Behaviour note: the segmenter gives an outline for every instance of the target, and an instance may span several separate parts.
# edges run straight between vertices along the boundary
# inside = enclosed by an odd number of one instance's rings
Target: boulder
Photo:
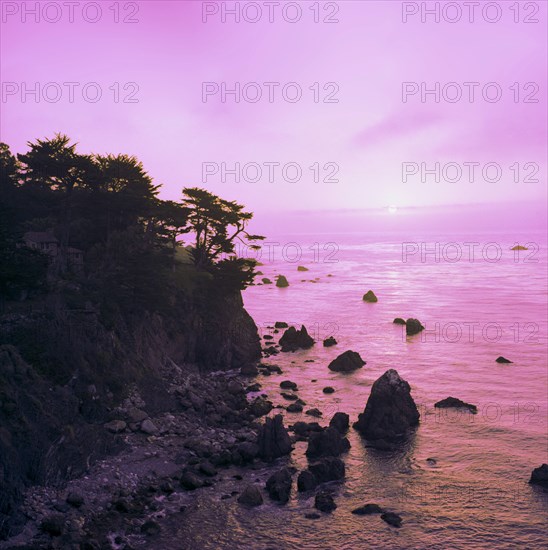
[[[263,284],[265,285],[270,284],[272,284],[272,282],[268,277],[267,279],[266,277],[261,279]]]
[[[131,423],[139,423],[146,419],[148,416],[148,414],[142,410],[134,407],[127,411],[127,421]]]
[[[339,431],[332,427],[329,427],[324,430],[310,434],[308,447],[306,451],[306,456],[310,458],[329,456],[337,456],[349,450],[350,444],[347,438],[343,437]]]
[[[281,382],[280,382],[279,386],[283,389],[289,389],[295,391],[299,390],[298,389],[298,387],[296,383],[289,380],[285,380]]]
[[[298,266],[297,269],[297,271],[301,272],[305,272],[310,270],[304,266]]]
[[[250,364],[243,365],[240,369],[240,374],[243,376],[256,376],[259,372],[257,368],[254,364],[248,363]]]
[[[371,504],[366,504],[351,511],[351,513],[357,515],[364,515],[381,514],[385,512],[379,505],[370,503]]]
[[[362,360],[361,356],[356,352],[349,350],[343,353],[336,358],[329,364],[328,368],[335,372],[341,372],[345,373],[352,372],[362,367],[366,362]]]
[[[202,479],[195,473],[190,470],[187,470],[181,475],[180,480],[180,485],[184,488],[188,490],[194,490],[203,487],[204,483]]]
[[[534,469],[530,478],[529,483],[539,485],[543,487],[548,488],[548,464],[543,464],[539,467]]]
[[[285,399],[291,401],[296,401],[299,399],[297,394],[290,393],[286,392],[281,392],[280,395]]]
[[[323,346],[326,347],[330,347],[336,345],[337,343],[336,339],[333,337],[331,336],[329,337],[323,341]]]
[[[287,412],[294,413],[299,413],[303,411],[303,405],[298,402],[293,402],[295,403],[292,403],[286,408]]]
[[[304,492],[314,490],[318,485],[318,481],[313,473],[309,470],[303,470],[299,475],[297,481],[297,487],[299,492]]]
[[[393,319],[393,324],[404,325],[406,325],[406,321],[402,318],[398,318],[400,317]]]
[[[287,328],[289,327],[288,323],[284,322],[275,322],[274,328],[278,329],[283,328]]]
[[[259,430],[258,438],[259,456],[266,461],[271,461],[275,459],[288,454],[292,452],[291,440],[288,432],[283,424],[283,419],[282,415],[277,415],[272,418],[266,418],[265,423]]]
[[[402,522],[402,518],[399,515],[392,512],[385,512],[381,514],[381,519],[382,519],[387,523],[390,525],[398,528],[401,527]]]
[[[251,462],[257,457],[259,452],[258,444],[246,441],[238,445],[236,449],[241,458],[242,463],[246,463]]]
[[[304,413],[307,415],[315,417],[319,417],[318,418],[322,416],[322,412],[318,409],[317,408],[313,408],[308,410]]]
[[[320,511],[329,513],[337,508],[337,506],[333,499],[332,495],[326,491],[319,491],[315,497],[315,501],[314,505],[316,509],[320,510]]]
[[[252,401],[249,406],[249,412],[256,417],[260,417],[265,415],[269,413],[273,408],[272,402],[262,397],[258,397]]]
[[[311,432],[319,432],[324,430],[324,428],[320,426],[317,422],[312,422],[308,423],[303,421],[297,421],[292,427],[293,432],[298,436],[303,438],[307,438]]]
[[[327,394],[331,394],[335,392],[335,389],[333,387],[329,386],[326,387],[322,389],[323,393]]]
[[[461,408],[469,410],[473,414],[477,413],[477,406],[462,401],[456,398],[452,397],[447,397],[447,398],[437,402],[434,405],[434,407],[439,408]]]
[[[243,491],[238,498],[238,502],[243,505],[253,507],[258,506],[263,504],[263,498],[261,493],[258,487],[254,485],[247,485]]]
[[[290,495],[292,483],[292,478],[290,470],[287,468],[283,468],[269,477],[266,483],[266,488],[272,500],[280,501],[282,503],[287,503]]]
[[[374,303],[378,302],[378,299],[372,290],[369,290],[363,297],[363,301],[370,303]]]
[[[70,492],[67,497],[66,500],[67,504],[75,508],[80,508],[84,503],[84,498],[81,494],[73,492]]]
[[[158,429],[156,425],[151,420],[147,418],[141,422],[140,429],[143,433],[150,435],[154,435],[158,433]]]
[[[114,433],[119,433],[123,431],[127,428],[127,423],[121,420],[113,420],[103,425],[109,432]]]
[[[364,412],[360,414],[358,420],[353,426],[375,446],[382,447],[395,443],[405,438],[419,423],[420,414],[410,392],[410,385],[400,377],[396,370],[390,369],[383,374],[373,385]]]
[[[341,412],[337,412],[332,418],[330,422],[329,426],[335,428],[338,432],[342,434],[346,433],[349,427],[349,415],[345,413]]]
[[[308,469],[314,476],[318,483],[342,480],[345,476],[345,464],[339,457],[325,457],[319,461],[310,464]]]
[[[509,364],[513,363],[513,362],[509,360],[502,356],[499,356],[496,360],[497,363],[502,364]]]
[[[288,352],[295,351],[299,349],[307,349],[313,346],[314,342],[313,338],[309,336],[306,328],[303,324],[300,330],[296,330],[295,327],[289,327],[284,333],[280,339],[279,342],[282,352]]]
[[[419,320],[412,318],[408,318],[405,324],[406,326],[406,335],[411,336],[417,334],[426,328],[421,324]]]
[[[286,277],[282,275],[278,275],[276,282],[276,286],[280,288],[284,288],[289,286],[289,284]]]

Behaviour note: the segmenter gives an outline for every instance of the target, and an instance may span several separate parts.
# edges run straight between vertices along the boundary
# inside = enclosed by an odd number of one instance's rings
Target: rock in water
[[[337,507],[336,503],[335,503],[331,494],[325,491],[321,491],[316,494],[315,499],[315,505],[314,503],[315,508],[323,512],[330,512],[336,509]]]
[[[349,415],[345,413],[341,412],[337,412],[332,418],[330,422],[329,426],[335,428],[338,432],[342,434],[346,433],[349,427]]]
[[[411,395],[409,384],[399,376],[396,370],[390,369],[383,374],[373,385],[364,412],[360,414],[358,420],[353,426],[374,445],[381,447],[389,446],[405,438],[419,422],[420,414]]]
[[[372,290],[369,290],[363,297],[363,301],[370,303],[373,303],[378,302],[378,299]]]
[[[304,266],[298,266],[297,269],[297,271],[301,272],[305,272],[310,270]]]
[[[526,247],[521,245],[517,245],[513,247],[510,249],[513,251],[526,251],[529,249]]]
[[[399,515],[392,512],[386,512],[382,514],[381,515],[381,519],[383,519],[388,524],[398,528],[401,527],[402,519]]]
[[[328,367],[332,371],[345,373],[354,371],[362,367],[366,362],[362,360],[361,356],[356,352],[349,350],[340,355],[331,362]]]
[[[279,501],[283,504],[288,502],[291,490],[292,482],[291,472],[287,468],[283,468],[269,477],[266,483],[266,488],[271,499]]]
[[[364,515],[381,514],[385,512],[379,505],[370,503],[362,506],[351,511],[351,513],[357,515]]]
[[[497,363],[504,364],[510,364],[513,362],[509,360],[502,356],[499,356],[496,360]]]
[[[266,461],[271,461],[279,457],[289,454],[292,450],[291,442],[289,434],[283,424],[283,419],[282,415],[277,415],[272,418],[266,418],[265,423],[260,429],[258,436],[259,456]]]
[[[306,451],[306,456],[310,458],[328,456],[337,456],[349,450],[350,444],[347,438],[343,437],[339,431],[331,426],[320,432],[314,432],[310,434],[308,447]]]
[[[288,352],[295,351],[299,349],[307,349],[313,346],[314,342],[313,338],[309,336],[306,328],[304,324],[298,332],[294,327],[289,327],[280,338],[279,343],[283,352]]]
[[[324,394],[331,394],[335,392],[335,389],[333,387],[329,386],[326,387],[322,389],[324,390],[322,390]]]
[[[395,324],[402,325],[406,325],[406,321],[402,318],[398,318],[400,317],[396,318],[395,318],[393,322]]]
[[[336,345],[337,343],[336,339],[333,337],[331,336],[329,337],[323,341],[323,346],[326,347],[330,347]]]
[[[345,464],[339,457],[326,457],[317,462],[309,465],[309,470],[313,475],[315,480],[319,483],[341,480],[345,478]]]
[[[529,483],[532,484],[536,484],[548,488],[548,464],[543,464],[539,467],[534,469],[531,476]]]
[[[258,487],[254,485],[248,485],[241,494],[238,498],[238,503],[248,506],[258,506],[263,504],[263,498],[260,491]]]
[[[278,275],[276,282],[276,286],[280,288],[284,288],[289,286],[289,284],[286,277],[282,275]]]
[[[477,413],[477,406],[462,401],[456,398],[452,397],[448,397],[434,404],[434,407],[439,408],[462,408],[467,409],[473,414]]]
[[[272,284],[272,281],[268,278],[262,278],[262,283],[266,285],[268,284]]]
[[[304,492],[308,491],[313,490],[317,487],[318,481],[315,476],[312,472],[308,470],[303,470],[299,475],[297,481],[298,492]]]
[[[277,329],[284,328],[288,328],[289,326],[287,322],[275,322],[275,323],[274,327]]]
[[[410,336],[417,334],[423,330],[425,328],[418,319],[410,318],[405,322],[406,328],[406,333],[409,337]]]

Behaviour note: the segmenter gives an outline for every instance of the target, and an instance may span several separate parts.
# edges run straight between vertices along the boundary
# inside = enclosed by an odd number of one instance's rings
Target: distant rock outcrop
[[[539,485],[548,488],[548,464],[543,464],[539,467],[534,469],[530,478],[529,483]]]
[[[337,344],[337,340],[333,337],[331,336],[329,337],[323,341],[323,346],[325,347],[329,347],[333,346]]]
[[[288,454],[292,451],[291,440],[288,432],[283,424],[283,419],[282,415],[277,415],[272,418],[266,418],[264,425],[260,428],[257,441],[259,449],[259,456],[266,461],[271,461],[275,459]]]
[[[373,385],[364,412],[360,414],[358,420],[353,426],[373,445],[379,447],[389,447],[405,438],[419,423],[420,414],[410,392],[410,385],[401,378],[396,370],[390,369],[383,374]]]
[[[502,356],[499,356],[496,360],[497,363],[502,364],[512,364],[513,362]]]
[[[286,277],[282,275],[278,275],[276,282],[276,286],[280,288],[284,288],[289,286],[289,284]]]
[[[410,336],[417,334],[423,330],[425,328],[418,319],[410,318],[405,322],[406,328],[406,333],[409,337]]]
[[[340,355],[331,362],[328,367],[331,370],[335,372],[341,372],[345,373],[352,372],[360,368],[366,364],[358,353],[350,350],[348,350]]]
[[[370,303],[374,303],[378,302],[378,298],[377,297],[372,290],[369,290],[363,297],[363,301]]]
[[[306,328],[303,324],[300,330],[296,330],[293,326],[288,328],[284,333],[280,339],[279,342],[282,352],[291,352],[300,349],[307,349],[313,346],[315,341],[309,335]]]
[[[401,318],[398,317],[393,320],[393,324],[404,325],[406,325],[406,321],[402,318]]]
[[[434,404],[434,407],[439,408],[454,408],[465,409],[469,410],[473,414],[477,414],[477,406],[464,402],[459,399],[452,397],[447,397],[447,398],[439,401]]]

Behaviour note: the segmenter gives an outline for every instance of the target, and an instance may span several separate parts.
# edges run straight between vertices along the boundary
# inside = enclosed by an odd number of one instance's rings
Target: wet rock
[[[548,488],[548,464],[543,464],[539,467],[534,469],[530,478],[529,483],[539,485]]]
[[[277,329],[283,328],[287,328],[289,327],[288,323],[284,322],[275,322],[275,323],[274,327]]]
[[[276,286],[280,288],[284,288],[289,286],[289,284],[286,277],[283,275],[278,275],[277,278],[276,282]]]
[[[324,428],[320,426],[317,422],[310,422],[310,423],[302,421],[297,421],[292,427],[293,432],[298,436],[302,437],[307,438],[311,432],[318,432],[323,431]]]
[[[283,424],[283,419],[282,415],[277,415],[272,418],[266,418],[264,425],[260,427],[258,438],[259,456],[266,461],[271,461],[279,457],[287,455],[292,451],[291,440],[288,432]]]
[[[191,471],[187,469],[181,476],[180,481],[180,485],[184,488],[188,490],[194,490],[200,488],[204,486],[204,482],[198,475]]]
[[[398,317],[393,320],[393,324],[404,325],[406,325],[406,321],[402,318],[401,318]]]
[[[263,504],[263,498],[261,493],[258,487],[254,485],[247,485],[243,492],[240,495],[237,500],[241,504],[252,507],[259,506]]]
[[[43,519],[40,525],[40,530],[54,537],[61,536],[63,532],[64,528],[64,517],[61,515],[49,515]]]
[[[345,464],[339,457],[325,457],[319,461],[310,464],[308,469],[319,483],[342,480],[345,476]]]
[[[158,429],[156,425],[149,419],[145,419],[141,424],[140,426],[140,430],[144,433],[151,435],[153,435],[157,434],[159,430]]]
[[[301,272],[305,272],[310,270],[304,266],[298,266],[297,269],[297,271]]]
[[[382,519],[387,523],[390,525],[398,528],[401,527],[402,522],[402,518],[399,515],[392,512],[385,512],[381,514],[381,519]]]
[[[350,444],[347,438],[343,437],[339,431],[332,427],[328,427],[320,432],[311,433],[310,435],[308,447],[306,451],[306,456],[310,458],[325,456],[337,456],[349,450]]]
[[[359,415],[358,421],[354,424],[355,428],[375,446],[382,447],[395,443],[406,437],[419,422],[420,415],[410,392],[410,385],[400,377],[396,370],[390,369],[383,374],[373,385],[364,412]]]
[[[124,431],[127,427],[127,423],[121,420],[113,420],[103,425],[109,432],[114,433],[119,433]]]
[[[410,318],[406,320],[406,335],[411,336],[417,334],[426,328],[422,325],[418,319]]]
[[[317,487],[319,483],[315,475],[309,470],[305,470],[299,473],[297,480],[297,487],[299,492],[304,492],[313,490]]]
[[[155,536],[159,534],[161,530],[160,526],[156,521],[152,520],[146,520],[141,526],[140,531],[147,536]]]
[[[252,401],[249,406],[249,410],[254,417],[259,417],[263,416],[267,414],[272,410],[273,406],[272,402],[262,397],[258,397]]]
[[[499,356],[496,360],[497,363],[502,364],[509,364],[513,363],[513,362],[502,356]]]
[[[257,383],[255,383],[246,387],[246,393],[255,392],[259,392],[261,389],[261,384]]]
[[[67,497],[66,500],[67,504],[75,508],[80,508],[84,503],[84,498],[81,494],[74,492],[70,492]]]
[[[264,334],[263,339],[268,340],[272,340],[274,337],[271,335],[265,335]]]
[[[331,512],[337,508],[337,506],[333,499],[332,495],[328,492],[324,491],[321,491],[316,494],[315,498],[315,502],[314,504],[315,508],[323,512],[327,513]]]
[[[295,351],[299,349],[307,349],[313,346],[315,341],[309,335],[306,328],[303,324],[300,330],[296,330],[295,327],[289,327],[284,333],[280,339],[279,342],[282,352],[288,352]]]
[[[447,398],[439,401],[434,404],[434,407],[439,408],[454,408],[465,409],[469,410],[473,414],[477,413],[477,406],[462,401],[456,398],[452,397],[447,397]]]
[[[326,387],[322,389],[323,393],[327,394],[331,394],[335,392],[335,389],[333,387],[329,386]]]
[[[279,367],[280,366],[268,364],[270,365],[267,365],[267,370],[272,373],[282,374],[283,370]]]
[[[337,412],[332,418],[330,422],[329,426],[334,428],[342,434],[346,433],[349,427],[349,415],[343,412]]]
[[[321,411],[320,410],[316,408],[313,408],[308,410],[304,413],[307,415],[315,417],[320,417],[323,415]]]
[[[303,411],[303,405],[297,402],[293,402],[295,403],[292,403],[286,408],[287,412],[294,413],[299,413]]]
[[[296,401],[299,399],[298,395],[285,392],[281,392],[280,396],[281,395],[284,399],[291,401]]]
[[[267,279],[266,277],[261,279],[262,283],[266,285],[268,284],[272,284],[272,282],[268,277]]]
[[[363,301],[370,303],[374,303],[378,302],[378,299],[372,290],[369,290],[363,297]]]
[[[287,468],[283,468],[269,477],[266,483],[266,488],[272,500],[280,501],[282,503],[287,503],[291,492],[292,480],[291,472]]]
[[[331,362],[328,367],[331,371],[347,373],[362,368],[362,366],[366,364],[362,359],[358,353],[350,350],[348,350],[340,355]]]
[[[280,388],[285,389],[289,389],[295,391],[299,390],[298,389],[298,387],[296,383],[288,380],[284,380],[279,384]]]
[[[323,346],[326,347],[330,347],[336,345],[337,343],[336,339],[333,337],[331,336],[329,337],[323,341]]]
[[[355,509],[351,513],[355,515],[366,515],[381,514],[385,512],[378,504],[369,503]]]

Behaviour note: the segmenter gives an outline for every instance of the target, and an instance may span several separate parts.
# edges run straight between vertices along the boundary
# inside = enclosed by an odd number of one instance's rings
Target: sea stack
[[[373,385],[364,412],[360,414],[358,420],[353,426],[357,430],[374,446],[381,448],[388,448],[401,441],[419,424],[420,414],[410,392],[410,385],[400,377],[396,370],[390,369],[383,374]]]

